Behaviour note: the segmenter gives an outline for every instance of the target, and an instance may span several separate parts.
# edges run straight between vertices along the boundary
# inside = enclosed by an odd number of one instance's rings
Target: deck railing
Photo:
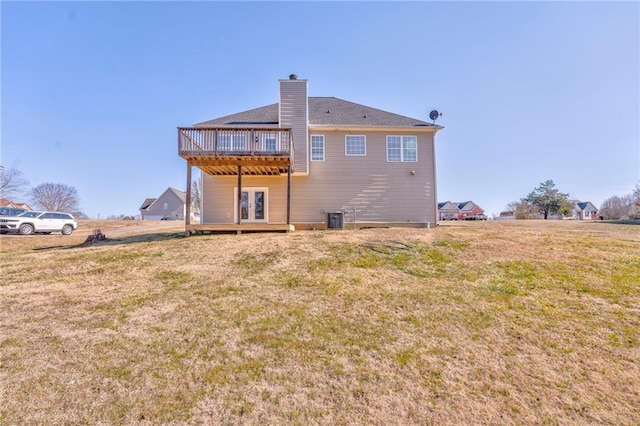
[[[179,155],[183,157],[237,156],[256,156],[293,157],[293,141],[291,129],[269,128],[249,128],[245,129],[181,127],[178,130],[178,143]]]

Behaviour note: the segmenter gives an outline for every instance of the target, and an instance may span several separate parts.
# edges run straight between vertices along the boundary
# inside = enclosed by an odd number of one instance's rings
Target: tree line
[[[79,204],[80,202],[78,193],[75,187],[59,183],[43,183],[29,189],[29,182],[20,170],[13,168],[4,169],[3,166],[0,170],[0,198],[10,199],[21,194],[26,194],[30,202],[36,209],[41,210],[59,212],[67,212],[72,214],[78,218],[85,218],[86,216],[80,209]]]
[[[556,188],[553,180],[548,180],[543,182],[526,196],[517,201],[513,201],[506,206],[506,210],[514,213],[516,219],[535,219],[541,217],[547,219],[552,216],[568,216],[571,212],[574,206],[569,200],[569,194],[561,192]],[[598,214],[603,220],[634,219],[640,219],[640,183],[638,183],[630,194],[621,197],[617,196],[613,196],[604,201],[600,207]]]
[[[605,200],[600,207],[600,214],[603,218],[608,220],[627,219],[640,219],[640,183],[634,187],[631,193],[621,196],[613,196]]]

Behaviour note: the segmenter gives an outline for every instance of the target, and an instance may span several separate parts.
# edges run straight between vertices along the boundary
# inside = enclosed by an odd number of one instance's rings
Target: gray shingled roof
[[[328,126],[383,127],[441,127],[421,120],[407,117],[332,97],[309,97],[309,126]],[[196,124],[195,127],[236,126],[276,127],[278,123],[278,103],[269,105],[222,117]]]
[[[152,203],[156,201],[156,198],[146,198],[139,209],[142,210],[148,208]]]

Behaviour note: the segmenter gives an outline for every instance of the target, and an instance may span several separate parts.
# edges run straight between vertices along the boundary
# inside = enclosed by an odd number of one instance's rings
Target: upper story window
[[[417,162],[417,136],[395,136],[387,136],[387,161],[392,162]]]
[[[245,150],[245,135],[241,134],[234,134],[236,135],[228,134],[219,134],[218,137],[218,150],[223,151],[241,151]]]
[[[277,140],[275,136],[266,136],[264,139],[264,150],[267,151],[276,151],[277,149]]]
[[[311,161],[324,161],[325,153],[325,142],[324,135],[311,135]]]
[[[345,138],[345,154],[349,156],[366,156],[366,136],[362,135],[346,135]]]

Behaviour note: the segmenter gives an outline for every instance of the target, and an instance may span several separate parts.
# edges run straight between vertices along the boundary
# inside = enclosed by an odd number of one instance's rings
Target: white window
[[[163,209],[166,210],[168,210],[168,204],[166,201],[163,205]]]
[[[245,151],[245,134],[219,134],[218,137],[218,151]]]
[[[233,150],[236,151],[241,151],[245,150],[245,135],[241,134],[237,135],[233,135]]]
[[[394,161],[401,161],[402,157],[402,140],[401,136],[387,136],[387,161],[391,162]]]
[[[362,135],[346,135],[345,138],[345,151],[346,155],[351,156],[366,156],[366,136]]]
[[[392,162],[417,162],[417,136],[397,136],[387,136],[387,161]]]
[[[221,151],[231,151],[232,141],[231,135],[225,134],[220,134],[222,135],[218,135],[218,150]]]
[[[324,161],[325,151],[324,135],[311,135],[311,161]]]
[[[277,145],[276,137],[268,136],[264,138],[264,150],[267,151],[276,151]]]

